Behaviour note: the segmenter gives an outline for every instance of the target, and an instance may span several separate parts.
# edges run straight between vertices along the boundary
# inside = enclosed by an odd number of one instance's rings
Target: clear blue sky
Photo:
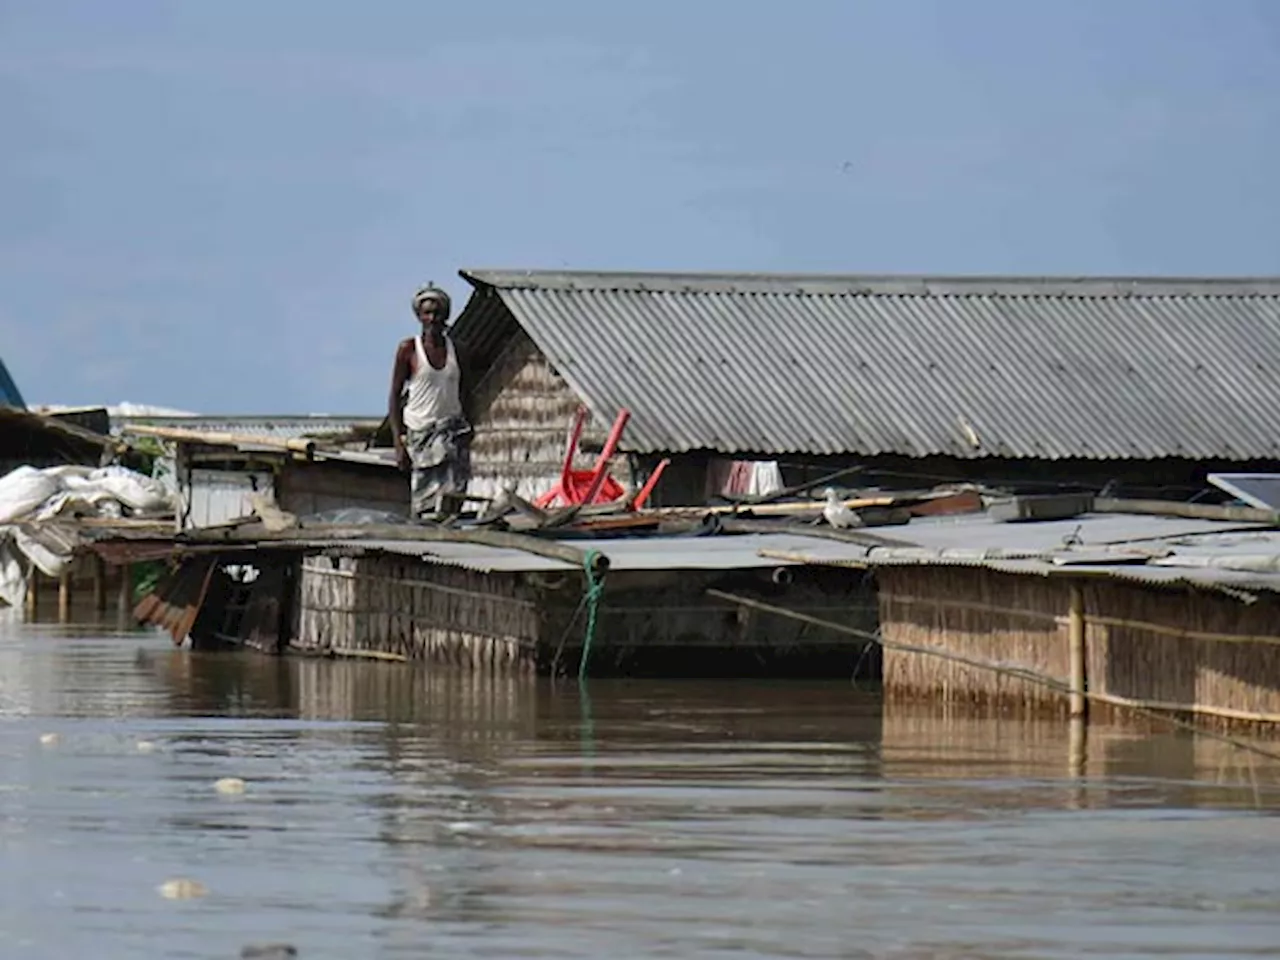
[[[459,267],[977,273],[1280,274],[1280,4],[1270,0],[689,0],[623,4],[598,0],[375,0],[341,3],[324,0],[0,0],[0,352],[30,403],[148,402],[210,413],[381,411],[395,342],[415,329],[408,302],[415,286],[432,278],[465,300]]]

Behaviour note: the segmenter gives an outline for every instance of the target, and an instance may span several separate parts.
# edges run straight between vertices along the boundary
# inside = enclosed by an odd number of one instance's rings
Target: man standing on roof
[[[411,471],[411,515],[416,519],[446,519],[460,514],[470,474],[470,446],[472,430],[463,408],[462,367],[455,344],[445,331],[452,304],[446,291],[429,284],[416,291],[411,304],[422,328],[420,335],[402,340],[397,349],[392,376],[388,414],[398,462],[402,470]]]

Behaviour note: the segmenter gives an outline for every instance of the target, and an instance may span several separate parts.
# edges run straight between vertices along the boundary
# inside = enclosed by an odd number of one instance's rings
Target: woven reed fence
[[[538,609],[533,594],[511,574],[486,574],[386,555],[368,555],[360,557],[311,557],[303,563],[300,587],[300,626],[296,646],[310,652],[379,659],[449,663],[483,672],[533,670],[539,627]]]
[[[1116,581],[1022,576],[973,568],[895,567],[878,570],[881,629],[885,642],[930,647],[990,664],[1026,669],[1066,684],[1071,681],[1070,621],[1073,589],[1079,590],[1083,623],[1085,686],[1090,695],[1122,705],[1141,706],[1244,722],[1280,723],[1280,603],[1268,596],[1249,604],[1212,592],[1144,587]],[[1063,693],[998,671],[886,648],[883,661],[885,695],[889,698],[926,699],[1065,709]]]

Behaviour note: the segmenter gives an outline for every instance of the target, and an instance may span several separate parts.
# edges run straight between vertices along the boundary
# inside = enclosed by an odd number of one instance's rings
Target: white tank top
[[[445,338],[447,351],[445,366],[437,371],[429,362],[420,336],[414,336],[417,361],[417,369],[407,381],[407,394],[403,410],[403,421],[406,428],[421,429],[434,422],[463,414],[460,396],[460,372],[453,343],[449,337]]]

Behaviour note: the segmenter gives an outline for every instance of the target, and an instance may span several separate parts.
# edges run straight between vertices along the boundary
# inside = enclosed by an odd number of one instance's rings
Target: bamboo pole
[[[1248,711],[1210,705],[1190,704],[1122,697],[1117,695],[1098,693],[1092,693],[1087,696],[1093,701],[1114,706],[1139,710],[1167,713],[1181,713],[1271,725],[1280,723],[1280,714],[1272,713]]]
[[[1249,523],[1280,524],[1280,512],[1245,506],[1191,503],[1155,500],[1110,498],[1096,498],[1093,503],[1093,511],[1100,513],[1140,514]]]
[[[25,600],[25,618],[28,622],[32,622],[37,618],[39,611],[39,596],[41,571],[36,567],[32,565],[27,581]]]
[[[105,562],[100,555],[94,554],[92,558],[92,579],[94,610],[100,613],[106,609],[106,579]]]
[[[316,445],[314,441],[298,438],[282,438],[265,435],[256,435],[226,432],[211,432],[197,431],[181,428],[144,425],[128,425],[124,432],[128,434],[148,436],[180,442],[230,447],[249,446],[263,447],[285,451],[301,453],[309,457],[314,455]]]
[[[937,648],[885,641],[879,631],[871,632],[712,588],[705,590],[706,594],[744,606],[786,617],[861,639],[874,641],[884,648],[935,657],[975,668],[988,670],[1065,693],[1071,692],[1069,685],[1055,678],[1024,669],[968,657]],[[1083,694],[1087,700],[1123,707],[1178,728],[1188,730],[1215,740],[1280,761],[1280,752],[1270,751],[1232,737],[1188,723],[1168,714],[1185,713],[1280,725],[1280,715],[1247,712],[1223,708],[1137,700],[1087,691]]]
[[[730,517],[718,522],[726,533],[781,533],[870,547],[916,547],[913,543],[871,531],[896,524],[872,525],[855,529],[841,529],[804,523],[783,523],[776,521],[749,519]],[[843,559],[823,560],[806,559],[806,554],[793,551],[779,551],[764,547],[758,553],[766,557],[780,555],[784,558],[803,563],[829,563],[833,565],[866,565],[859,561],[848,561]]]
[[[69,564],[61,572],[59,576],[58,595],[58,619],[60,623],[67,623],[70,619],[71,595],[71,570]]]
[[[403,663],[408,662],[409,658],[403,654],[393,653],[361,648],[347,648],[331,647],[327,652],[335,657],[372,660]]]
[[[132,566],[126,563],[118,566],[119,578],[117,589],[117,612],[121,620],[126,620],[131,615],[132,603]]]
[[[602,552],[582,549],[550,538],[491,530],[461,529],[412,524],[342,526],[329,524],[300,525],[289,530],[277,531],[255,530],[256,524],[242,526],[233,530],[209,530],[194,532],[186,539],[187,543],[209,543],[223,541],[234,541],[250,545],[283,545],[292,542],[306,542],[308,549],[321,544],[347,548],[359,548],[362,540],[392,540],[400,542],[434,542],[465,543],[519,551],[561,561],[578,569],[585,569],[590,554],[593,572],[600,576],[608,571],[609,560]]]
[[[1070,716],[1074,718],[1082,718],[1086,715],[1087,703],[1085,695],[1086,675],[1085,618],[1083,588],[1079,583],[1071,583],[1068,631],[1070,673]]]
[[[1078,779],[1084,778],[1086,772],[1087,758],[1087,722],[1083,716],[1076,716],[1071,719],[1069,727],[1068,758],[1069,775],[1073,778]]]

